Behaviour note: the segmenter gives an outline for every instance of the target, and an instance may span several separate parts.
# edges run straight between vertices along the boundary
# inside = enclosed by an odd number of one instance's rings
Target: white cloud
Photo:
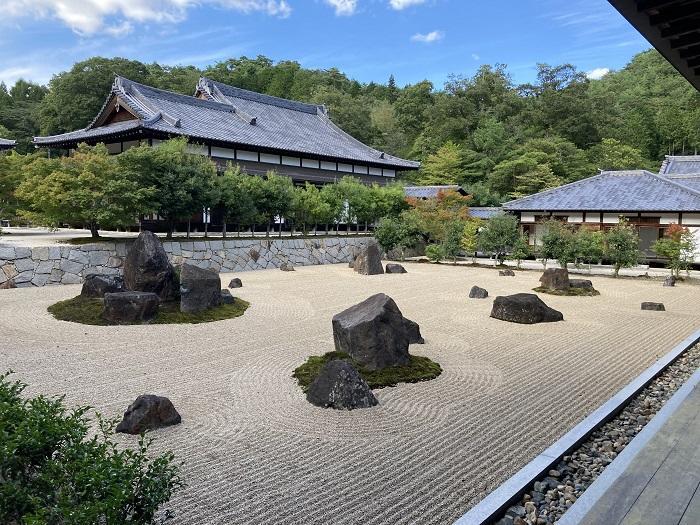
[[[179,22],[185,19],[188,10],[203,4],[208,4],[245,13],[260,12],[273,16],[286,17],[291,14],[291,8],[286,0],[99,0],[4,0],[4,18],[19,18],[27,16],[58,19],[75,32],[82,35],[92,35],[102,30],[112,35],[125,34],[133,29],[132,23],[159,22]]]
[[[590,79],[598,80],[610,72],[610,68],[596,68],[586,73],[586,76]]]
[[[424,4],[426,0],[390,0],[389,3],[391,7],[395,10],[402,10],[414,5]]]
[[[358,0],[325,0],[325,2],[334,8],[336,16],[348,16],[353,15],[356,11]]]
[[[423,34],[424,33],[417,33],[411,37],[411,41],[416,42],[428,43],[432,43],[443,39],[445,35],[444,36],[444,32],[437,30],[431,32]]]

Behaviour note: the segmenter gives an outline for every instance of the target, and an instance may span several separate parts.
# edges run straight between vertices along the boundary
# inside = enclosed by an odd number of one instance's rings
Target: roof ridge
[[[660,175],[648,172],[648,174],[655,178],[664,182],[665,183],[670,184],[684,190],[693,195],[700,198],[700,191],[691,188],[687,186],[674,181],[667,177],[661,176]]]
[[[222,91],[225,96],[231,96],[237,98],[242,98],[249,101],[278,106],[295,111],[303,111],[299,108],[304,107],[306,113],[315,113],[324,106],[321,105],[294,100],[258,92],[235,86],[218,81],[205,76],[201,76],[199,82],[211,83],[221,90],[221,86],[236,93],[229,95]]]

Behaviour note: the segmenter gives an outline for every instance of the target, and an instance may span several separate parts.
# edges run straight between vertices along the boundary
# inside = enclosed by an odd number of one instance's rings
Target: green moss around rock
[[[333,351],[320,356],[310,356],[306,362],[294,370],[293,377],[297,380],[303,391],[306,391],[318,374],[325,363],[335,359],[343,359],[349,361],[358,371],[372,389],[394,386],[399,383],[412,383],[426,381],[436,378],[443,372],[440,365],[426,357],[410,355],[410,364],[403,366],[389,367],[381,370],[371,371],[362,367],[347,354]]]
[[[148,324],[196,324],[230,319],[243,315],[250,303],[236,297],[232,304],[225,304],[197,313],[180,313],[178,302],[161,303],[157,317]],[[102,318],[103,303],[102,299],[88,299],[78,296],[71,299],[58,302],[48,307],[48,311],[58,320],[73,322],[90,325],[109,326],[114,325]]]
[[[600,292],[594,289],[590,288],[576,288],[572,287],[565,290],[555,290],[543,287],[538,287],[533,289],[534,292],[552,295],[563,296],[596,296],[600,295]]]

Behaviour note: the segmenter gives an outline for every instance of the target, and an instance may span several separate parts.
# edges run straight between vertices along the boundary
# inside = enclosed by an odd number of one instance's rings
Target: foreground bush
[[[27,399],[21,396],[26,384],[8,381],[7,375],[0,375],[0,524],[64,524],[68,525],[117,524],[153,524],[156,511],[182,484],[172,453],[167,452],[152,458],[147,454],[152,441],[142,435],[135,449],[118,449],[112,438],[115,422],[107,422],[98,417],[99,429],[95,436],[89,437],[90,420],[86,416],[89,407],[67,409],[63,397],[49,398],[42,396]]]

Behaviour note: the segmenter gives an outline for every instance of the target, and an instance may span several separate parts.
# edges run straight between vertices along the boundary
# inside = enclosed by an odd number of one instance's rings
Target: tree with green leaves
[[[38,153],[30,155],[21,155],[13,151],[4,155],[0,154],[0,218],[5,219],[9,219],[16,218],[20,204],[16,191],[26,176],[25,166],[44,156],[42,153]]]
[[[478,242],[479,249],[484,252],[489,254],[495,258],[497,264],[501,264],[503,259],[512,249],[520,237],[517,220],[514,216],[507,214],[498,214],[489,219],[479,233]]]
[[[516,265],[519,270],[521,267],[521,261],[526,258],[530,256],[531,252],[527,237],[523,235],[520,235],[514,244],[510,253],[507,259],[516,261]]]
[[[561,268],[567,269],[569,263],[575,262],[577,253],[576,239],[573,228],[564,222],[555,219],[551,219],[543,223],[543,228],[545,231],[541,238],[541,245],[539,251],[540,257],[543,259],[545,267],[548,260],[553,259],[557,261]]]
[[[220,202],[223,209],[223,227],[222,234],[225,239],[227,235],[227,223],[233,223],[239,236],[241,228],[247,228],[254,224],[259,213],[256,205],[259,197],[256,191],[259,186],[254,179],[259,178],[242,172],[239,166],[233,166],[229,165],[221,176],[215,180],[219,189]]]
[[[266,235],[269,237],[271,225],[278,219],[279,225],[278,235],[281,237],[284,219],[292,209],[294,190],[293,182],[290,178],[278,175],[273,171],[269,171],[262,183],[262,191],[259,203],[257,207],[266,222]]]
[[[482,227],[483,220],[471,217],[465,221],[465,223],[462,235],[461,244],[464,251],[472,256],[472,263],[474,263],[477,250],[478,250],[478,240],[479,232]]]
[[[54,162],[38,158],[36,169],[33,162],[25,167],[25,179],[17,190],[17,194],[27,205],[26,216],[40,223],[56,226],[65,223],[87,226],[93,237],[99,237],[98,228],[125,226],[134,224],[139,214],[145,212],[154,190],[143,186],[135,173],[120,170],[115,158],[109,155],[105,146],[101,144],[92,148],[82,144],[72,156],[62,157]]]
[[[601,142],[590,148],[589,153],[592,163],[596,165],[599,170],[620,170],[641,169],[647,166],[648,162],[643,157],[639,150],[631,146],[624,144],[618,140],[611,138],[604,138]]]
[[[605,237],[606,243],[605,255],[614,264],[614,272],[613,276],[617,277],[621,268],[631,267],[637,264],[639,260],[639,236],[637,231],[634,227],[630,225],[626,219],[620,218],[620,222],[607,232]]]
[[[421,185],[438,185],[455,184],[462,178],[463,166],[462,148],[452,141],[448,141],[443,145],[434,153],[428,156],[422,164],[421,171],[417,183]]]
[[[583,262],[587,264],[600,263],[604,257],[605,253],[605,233],[599,230],[595,230],[582,226],[575,234],[575,243],[576,263]]]
[[[399,260],[404,260],[406,249],[415,247],[422,238],[420,226],[415,215],[409,211],[403,211],[399,217],[388,216],[380,220],[373,234],[385,252],[390,252],[394,250],[399,250]]]
[[[668,267],[672,272],[675,277],[679,276],[681,271],[689,272],[694,262],[698,246],[695,234],[687,228],[676,224],[672,224],[667,228],[663,238],[656,241],[652,247],[653,251],[658,255],[668,260]]]
[[[339,224],[342,220],[345,209],[345,202],[341,190],[337,184],[329,184],[322,187],[320,191],[320,197],[324,204],[323,210],[326,212],[318,219],[319,223],[325,224],[325,230],[328,234],[330,224],[335,223],[337,232]]]
[[[454,264],[457,258],[462,251],[462,243],[465,225],[465,222],[461,220],[454,220],[449,222],[445,226],[445,234],[442,243],[442,252],[443,256],[451,259]]]
[[[176,222],[188,220],[195,214],[206,208],[215,206],[219,201],[216,166],[210,159],[204,156],[188,153],[186,138],[175,138],[164,142],[155,147],[144,145],[132,148],[117,156],[119,169],[129,178],[140,181],[142,187],[147,188],[151,191],[150,202],[146,210],[157,213],[167,224],[167,238],[171,238]]]

